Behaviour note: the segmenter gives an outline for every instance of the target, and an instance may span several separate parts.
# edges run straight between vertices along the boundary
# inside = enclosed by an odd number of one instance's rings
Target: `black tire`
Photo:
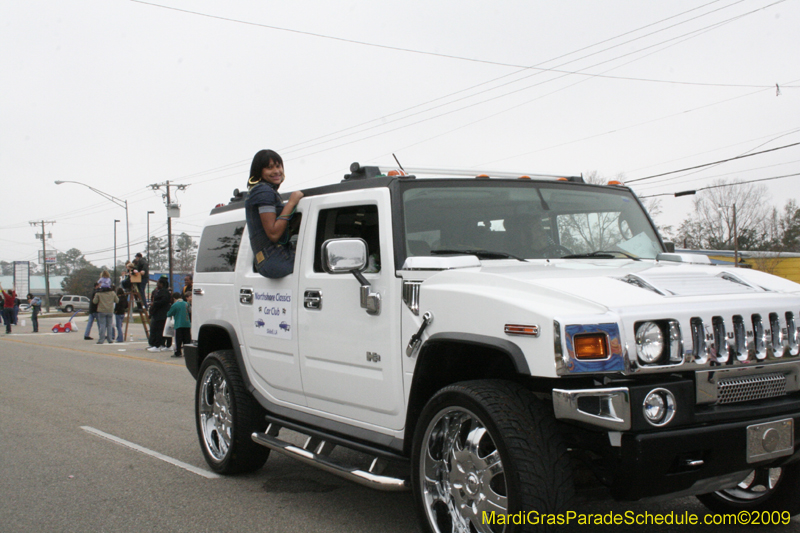
[[[71,313],[73,310],[74,309],[72,305],[68,305],[64,307],[64,312],[69,313]]]
[[[442,389],[426,405],[416,425],[412,453],[412,488],[422,529],[428,533],[513,532],[535,532],[548,531],[548,527],[529,523],[489,526],[483,523],[483,513],[499,515],[520,513],[527,517],[530,510],[542,513],[559,513],[568,510],[574,503],[573,471],[565,444],[558,432],[551,407],[533,396],[528,390],[514,383],[496,380],[460,382]]]
[[[788,511],[792,516],[800,514],[800,463],[794,463],[775,468],[763,467],[756,469],[734,488],[696,496],[711,511],[717,513],[735,513],[741,511],[752,511],[756,512],[767,511]]]
[[[270,450],[254,442],[251,437],[253,431],[262,431],[266,428],[265,411],[246,390],[243,380],[232,350],[222,350],[210,353],[201,364],[195,392],[195,417],[198,436],[204,456],[211,469],[220,474],[234,474],[255,471],[262,467],[267,459]]]

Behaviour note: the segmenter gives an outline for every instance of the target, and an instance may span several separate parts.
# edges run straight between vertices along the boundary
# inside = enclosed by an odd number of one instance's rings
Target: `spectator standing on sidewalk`
[[[166,278],[162,278],[158,280],[156,288],[151,295],[151,303],[149,312],[150,316],[150,335],[148,351],[152,352],[165,351],[169,349],[165,344],[165,339],[163,336],[163,332],[171,302],[171,295],[168,288],[168,283]]]
[[[114,338],[113,320],[115,305],[119,300],[115,291],[110,288],[102,288],[96,291],[93,297],[92,301],[97,307],[96,318],[98,322],[99,332],[99,336],[97,344],[103,344],[104,338],[112,345]]]
[[[35,297],[29,293],[27,297],[31,310],[31,320],[33,328],[33,333],[38,333],[38,316],[41,310],[41,305],[42,303],[40,297]]]
[[[92,326],[94,322],[97,318],[97,305],[94,301],[94,295],[99,291],[100,285],[99,283],[95,283],[93,293],[90,302],[88,317],[88,323],[85,332],[84,336],[84,340],[94,340],[90,335]]]
[[[191,274],[187,274],[184,279],[184,286],[182,290],[182,296],[185,300],[185,296],[192,293],[193,285],[193,278]]]
[[[11,326],[14,320],[14,316],[13,316],[16,297],[17,296],[15,290],[6,291],[0,283],[0,294],[2,294],[3,300],[3,318],[6,328],[6,334],[10,334],[12,331]]]
[[[175,301],[170,308],[166,317],[173,317],[174,321],[174,335],[173,333],[175,351],[173,357],[182,357],[181,349],[184,344],[191,343],[191,324],[189,316],[188,305],[185,294],[183,296],[176,291],[173,295]]]
[[[114,308],[114,313],[116,324],[116,335],[117,339],[116,342],[123,342],[124,340],[122,325],[123,320],[128,308],[128,298],[124,291],[120,286],[117,290],[118,301]]]

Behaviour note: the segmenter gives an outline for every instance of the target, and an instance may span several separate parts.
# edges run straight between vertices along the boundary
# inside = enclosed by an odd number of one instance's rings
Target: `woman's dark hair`
[[[121,287],[117,289],[117,295],[120,296],[124,296],[125,294],[125,292],[123,288]]]
[[[28,299],[32,299],[33,297],[34,296],[30,293],[28,293],[27,296]]]
[[[277,163],[283,166],[283,161],[280,155],[276,152],[272,150],[262,150],[256,153],[251,164],[250,172],[248,182],[248,186],[251,187],[261,181],[261,171],[272,163]]]

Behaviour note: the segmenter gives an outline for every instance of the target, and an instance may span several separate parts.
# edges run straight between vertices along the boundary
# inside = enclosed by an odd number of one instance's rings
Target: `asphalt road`
[[[253,474],[234,477],[215,477],[208,469],[198,445],[193,416],[194,382],[181,360],[171,359],[168,352],[149,354],[144,342],[98,345],[77,333],[49,333],[50,326],[61,319],[43,318],[39,334],[31,334],[30,324],[0,338],[0,533],[27,532],[196,532],[201,531],[410,533],[417,531],[411,493],[383,493],[356,485],[273,452],[263,469]],[[692,497],[657,504],[594,502],[577,511],[588,513],[704,515],[706,510]],[[800,532],[800,519],[794,518],[789,525],[748,527],[660,525],[579,526],[574,531],[721,532],[729,531]],[[134,337],[143,338],[143,332],[133,330]]]

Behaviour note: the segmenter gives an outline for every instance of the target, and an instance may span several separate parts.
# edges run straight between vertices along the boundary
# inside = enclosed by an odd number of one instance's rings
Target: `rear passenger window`
[[[332,209],[320,210],[316,236],[314,264],[314,272],[323,272],[321,256],[321,246],[327,240],[337,238],[361,238],[367,243],[369,260],[369,264],[365,272],[378,272],[380,267],[379,229],[378,222],[378,210],[376,205],[364,205],[360,206],[351,206]]]
[[[211,226],[207,226],[202,233],[197,253],[196,272],[234,272],[239,248],[245,225],[245,221],[238,221],[229,223]]]

